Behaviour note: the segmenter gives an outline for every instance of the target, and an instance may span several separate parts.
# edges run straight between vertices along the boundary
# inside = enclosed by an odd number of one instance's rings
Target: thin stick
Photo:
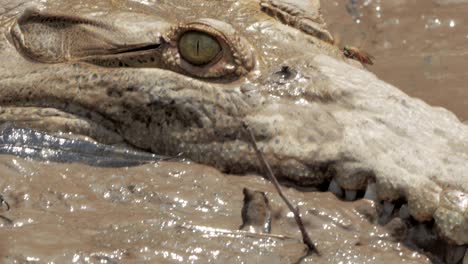
[[[277,191],[280,196],[294,215],[295,220],[300,230],[302,235],[303,241],[307,246],[310,252],[314,252],[319,255],[320,254],[316,247],[311,240],[306,230],[300,215],[299,207],[294,208],[292,204],[285,196],[282,191],[279,183],[272,170],[270,166],[266,160],[263,154],[259,149],[256,142],[254,135],[249,126],[244,122],[242,124],[244,128],[248,135],[250,142],[253,147],[255,151],[257,156],[265,170],[270,180],[273,184]]]

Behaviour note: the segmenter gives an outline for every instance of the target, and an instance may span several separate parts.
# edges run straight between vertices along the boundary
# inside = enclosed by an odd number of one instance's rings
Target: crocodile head
[[[4,32],[0,41],[0,89],[1,121],[51,132],[69,132],[109,144],[124,144],[161,154],[174,155],[181,153],[192,160],[232,173],[261,172],[261,167],[242,128],[242,122],[249,125],[273,170],[282,180],[305,186],[330,186],[330,190],[351,200],[361,191],[366,197],[387,202],[386,208],[393,212],[392,201],[403,201],[410,214],[418,221],[428,221],[434,219],[439,232],[451,242],[459,245],[468,244],[468,129],[451,113],[408,96],[342,56],[320,16],[318,0],[240,0],[236,1],[172,1],[149,6],[129,2],[99,1],[98,13],[90,2],[73,8],[63,7],[59,1],[49,1],[41,7],[27,8],[17,16],[3,18]]]

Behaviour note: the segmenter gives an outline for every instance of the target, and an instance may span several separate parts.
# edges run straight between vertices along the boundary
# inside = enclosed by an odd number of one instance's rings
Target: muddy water
[[[82,164],[65,164],[43,163],[7,156],[0,156],[0,189],[12,210],[6,211],[5,205],[0,214],[0,263],[23,263],[29,260],[34,263],[130,263],[144,261],[160,263],[242,263],[292,263],[301,258],[305,249],[294,220],[269,183],[258,176],[230,176],[206,166],[185,163],[165,162],[123,169],[90,167]],[[321,252],[322,257],[312,256],[303,259],[304,263],[398,263],[428,263],[427,258],[406,248],[392,238],[384,228],[371,223],[376,217],[374,204],[369,201],[343,202],[330,193],[302,192],[287,188],[286,195],[293,198],[293,202],[301,206],[306,226]],[[273,220],[271,234],[251,234],[239,230],[244,187],[266,192],[272,208]]]
[[[389,1],[379,0],[342,0],[338,1],[321,1],[325,18],[331,31],[339,41],[341,46],[347,44],[361,48],[372,54],[375,58],[375,65],[367,67],[382,79],[396,86],[412,96],[418,97],[432,105],[446,108],[452,111],[462,120],[468,120],[468,1],[462,0],[453,1],[447,0],[393,0]]]

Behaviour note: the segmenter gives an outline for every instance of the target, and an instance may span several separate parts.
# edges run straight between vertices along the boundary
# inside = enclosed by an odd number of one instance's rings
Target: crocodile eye
[[[188,31],[181,36],[178,43],[178,48],[181,55],[183,59],[190,63],[194,65],[204,65],[209,63],[213,61],[221,51],[221,46],[217,40],[208,34],[203,32],[193,31]]]
[[[180,73],[200,78],[224,78],[221,80],[231,80],[231,78],[237,78],[246,74],[254,68],[255,64],[255,58],[253,55],[253,50],[248,42],[229,24],[223,21],[206,18],[202,18],[188,23],[182,23],[172,27],[167,33],[162,36],[161,55],[161,64],[167,69]]]

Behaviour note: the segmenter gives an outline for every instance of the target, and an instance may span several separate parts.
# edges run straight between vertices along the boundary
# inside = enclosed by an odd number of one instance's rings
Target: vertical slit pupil
[[[216,57],[222,50],[220,43],[212,36],[207,33],[192,31],[183,34],[178,41],[178,49],[182,58],[191,64],[196,65],[203,65],[213,61]]]

